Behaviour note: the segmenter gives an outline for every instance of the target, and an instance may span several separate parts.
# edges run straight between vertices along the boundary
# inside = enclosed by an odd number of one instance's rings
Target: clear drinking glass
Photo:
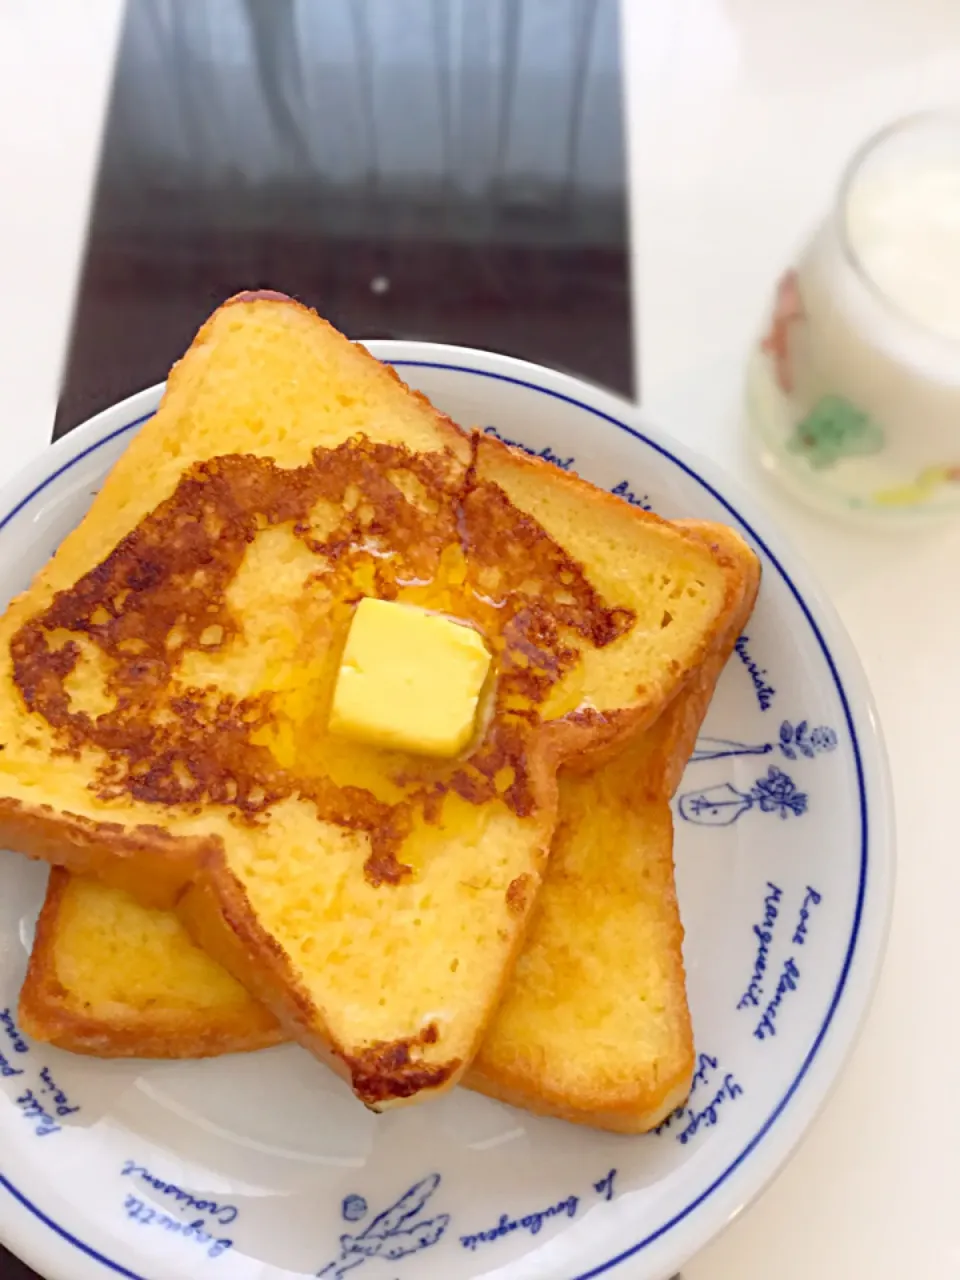
[[[751,357],[747,385],[747,419],[765,466],[803,497],[828,508],[896,520],[960,512],[960,111],[925,113],[899,121],[872,137],[851,160],[840,184],[833,209],[778,284],[765,331]]]

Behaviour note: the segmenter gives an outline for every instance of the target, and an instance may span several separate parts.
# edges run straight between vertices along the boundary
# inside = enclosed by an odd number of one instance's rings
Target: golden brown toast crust
[[[108,1020],[89,1009],[76,1008],[74,1000],[59,979],[56,962],[58,929],[63,901],[71,876],[56,866],[51,871],[44,904],[38,920],[29,968],[22,988],[19,1007],[20,1024],[30,1036],[76,1052],[98,1057],[130,1057],[150,1059],[202,1058],[266,1048],[283,1042],[285,1037],[268,1009],[248,1002],[223,1008],[123,1010],[113,1012]]]
[[[541,1114],[623,1133],[640,1133],[652,1129],[676,1109],[688,1093],[695,1062],[694,1040],[686,1000],[682,948],[684,934],[675,892],[672,852],[672,817],[668,802],[679,783],[720,675],[755,604],[760,582],[760,561],[733,531],[701,521],[684,521],[689,532],[710,542],[726,559],[737,588],[722,637],[692,679],[650,729],[585,778],[560,779],[561,806],[550,871],[530,929],[527,948],[537,947],[542,918],[551,905],[554,878],[578,874],[567,868],[565,849],[577,852],[579,819],[564,805],[582,785],[588,792],[592,781],[612,787],[611,803],[644,812],[644,845],[641,851],[621,850],[628,858],[640,854],[632,874],[643,876],[644,892],[660,896],[659,918],[668,935],[662,941],[662,965],[672,967],[672,997],[663,1015],[673,1021],[673,1055],[658,1062],[655,1074],[639,1069],[634,1080],[617,1088],[606,1080],[573,1092],[551,1081],[550,1065],[538,1054],[507,1052],[496,1015],[465,1081],[467,1087],[499,1100]],[[600,796],[588,797],[584,821],[590,823]],[[590,938],[578,937],[580,950],[590,953]],[[505,1004],[517,990],[508,988]],[[596,886],[584,883],[584,894]],[[544,942],[547,957],[552,943]]]
[[[368,1105],[415,1095],[423,1090],[441,1088],[460,1066],[460,1062],[422,1064],[415,1058],[416,1042],[399,1040],[380,1046],[372,1046],[365,1057],[348,1056],[333,1049],[328,1040],[314,1031],[312,1002],[299,988],[284,952],[262,931],[249,908],[243,888],[225,867],[215,876],[206,875],[190,886],[179,903],[178,914],[197,944],[214,957],[274,1014],[285,1031],[348,1082]]]
[[[660,963],[672,970],[673,995],[671,1005],[661,1016],[670,1019],[673,1053],[658,1060],[656,1075],[651,1077],[648,1062],[639,1063],[635,1080],[618,1088],[607,1082],[597,1082],[592,1090],[582,1087],[574,1094],[549,1079],[549,1061],[537,1063],[537,1055],[523,1059],[512,1056],[507,1069],[498,1050],[499,1029],[496,1017],[464,1082],[466,1087],[494,1099],[540,1115],[625,1134],[640,1134],[656,1127],[680,1105],[689,1092],[695,1061],[692,1027],[684,993],[682,946],[684,936],[674,885],[672,851],[672,817],[667,799],[638,801],[655,811],[648,816],[641,858],[647,891],[659,896],[658,915],[669,924],[669,937],[660,944]],[[536,941],[538,919],[535,915],[531,930],[530,944]],[[654,836],[649,828],[659,828],[661,834]],[[564,832],[558,830],[558,840],[563,840]],[[582,940],[585,949],[589,949],[589,940]]]
[[[522,926],[545,865],[556,802],[555,770],[571,753],[614,743],[648,724],[701,660],[716,627],[705,625],[700,645],[650,689],[634,689],[625,707],[572,713],[543,725],[538,710],[578,658],[571,632],[582,649],[604,649],[631,632],[631,610],[607,604],[577,563],[535,519],[505,495],[504,484],[555,485],[559,496],[590,505],[625,534],[643,527],[677,539],[665,522],[485,437],[469,443],[448,419],[434,415],[443,451],[420,455],[395,444],[352,439],[316,452],[306,465],[280,469],[270,457],[237,454],[197,460],[180,475],[171,494],[141,516],[95,567],[64,581],[64,566],[83,561],[84,525],[65,542],[37,594],[43,606],[25,615],[23,601],[11,607],[19,624],[11,639],[14,681],[29,713],[42,718],[58,749],[72,754],[91,747],[101,763],[90,790],[108,814],[114,803],[143,805],[146,813],[228,810],[237,821],[255,824],[262,812],[286,797],[305,797],[321,816],[342,829],[366,833],[373,845],[364,871],[371,886],[391,886],[411,872],[401,857],[411,804],[387,805],[358,789],[302,775],[280,765],[253,735],[270,722],[270,700],[210,697],[209,689],[170,690],[172,663],[181,652],[221,648],[236,631],[224,590],[263,523],[291,522],[297,538],[329,563],[333,598],[344,606],[369,591],[350,588],[349,575],[361,569],[372,575],[372,590],[390,599],[395,583],[381,580],[382,558],[363,550],[363,534],[386,539],[410,579],[433,575],[446,547],[464,548],[481,630],[503,637],[495,713],[486,734],[467,759],[446,768],[411,765],[402,785],[429,823],[444,791],[474,805],[501,803],[530,825],[530,892],[512,897],[508,960],[522,946]],[[435,1043],[428,1025],[413,1037],[355,1047],[333,1045],[323,1031],[321,1014],[294,977],[286,955],[261,928],[217,837],[167,836],[148,823],[133,829],[28,804],[0,797],[0,840],[28,855],[99,877],[154,905],[175,905],[206,946],[276,1011],[286,1027],[315,1052],[338,1054],[353,1073],[355,1087],[373,1106],[456,1081],[477,1046],[446,1060],[437,1046],[427,1079],[417,1058]],[[96,715],[74,708],[65,687],[81,655],[80,638],[110,659],[112,707]],[[171,375],[163,405],[173,414],[188,370],[209,359],[217,312]],[[407,472],[427,495],[426,503],[404,499],[383,478],[392,468]],[[319,499],[340,511],[334,530],[313,531],[308,514]],[[92,508],[113,518],[116,473],[133,464],[121,460]],[[277,304],[272,296],[234,299],[227,306]],[[359,476],[360,502],[351,506],[348,489]],[[538,590],[531,596],[525,585],[532,572]]]
[[[579,772],[593,768],[655,722],[673,697],[680,696],[692,674],[700,671],[741,599],[744,543],[737,534],[723,526],[701,521],[668,521],[652,512],[627,504],[618,496],[590,485],[575,473],[560,471],[554,464],[502,443],[487,435],[475,436],[476,446],[473,471],[482,477],[495,477],[504,470],[503,458],[510,458],[508,471],[519,472],[527,490],[541,484],[567,497],[572,506],[589,501],[592,508],[601,512],[612,529],[624,529],[635,524],[671,529],[694,542],[709,546],[715,564],[724,572],[726,592],[713,629],[687,661],[671,665],[670,691],[638,689],[636,705],[616,711],[577,710],[546,726],[545,732],[555,742],[554,759]],[[512,539],[504,537],[499,544],[502,554],[508,554]],[[703,530],[717,530],[716,537],[702,537]]]
[[[318,323],[332,334],[339,334],[335,327],[312,309],[291,296],[275,290],[245,290],[233,295],[213,312],[198,332],[186,355],[172,367],[168,381],[176,376],[177,369],[191,352],[210,338],[218,315],[227,308],[257,302],[274,302],[295,310],[309,317],[312,323]],[[466,461],[465,434],[461,427],[448,415],[437,409],[425,394],[408,386],[402,379],[393,366],[377,360],[361,342],[354,342],[353,346],[381,369],[408,394],[425,407],[433,417],[444,438],[445,447]]]
[[[726,563],[734,562],[742,579],[738,603],[733,611],[729,627],[722,633],[715,653],[704,662],[688,684],[685,697],[670,708],[664,720],[660,738],[663,768],[661,793],[673,797],[696,744],[696,739],[717,683],[739,637],[750,618],[756,604],[761,582],[761,566],[758,558],[734,531],[710,522],[688,519],[677,521],[678,525],[694,536],[703,539]]]
[[[219,839],[176,836],[156,825],[144,824],[131,828],[112,821],[96,821],[80,815],[55,811],[50,805],[30,805],[0,795],[0,844],[32,859],[63,867],[78,875],[90,875],[128,893],[149,906],[173,910],[182,891],[208,858],[220,849]],[[142,862],[150,860],[151,876],[143,877]]]

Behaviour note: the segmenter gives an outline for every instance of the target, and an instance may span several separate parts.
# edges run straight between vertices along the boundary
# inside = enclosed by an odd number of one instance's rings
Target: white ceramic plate
[[[295,1046],[199,1063],[98,1062],[30,1043],[16,1030],[16,1001],[45,878],[42,868],[0,852],[0,1238],[51,1280],[104,1280],[110,1273],[139,1280],[270,1280],[311,1274],[334,1280],[582,1279],[608,1273],[652,1280],[667,1276],[729,1221],[773,1175],[810,1123],[850,1049],[878,971],[893,890],[893,827],[884,755],[863,674],[837,620],[803,572],[725,481],[670,441],[634,424],[624,403],[563,375],[497,356],[444,346],[387,342],[370,345],[458,421],[492,431],[666,516],[698,516],[728,522],[745,534],[764,559],[758,609],[726,670],[678,796],[676,854],[699,1068],[690,1102],[656,1135],[627,1139],[532,1117],[461,1090],[425,1106],[377,1117],[364,1111],[342,1084]],[[2,494],[0,501],[0,602],[21,589],[80,518],[108,468],[159,402],[154,388],[110,409],[61,441]]]

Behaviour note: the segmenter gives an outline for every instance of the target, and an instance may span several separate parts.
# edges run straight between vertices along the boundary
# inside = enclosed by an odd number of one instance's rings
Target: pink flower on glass
[[[789,338],[791,325],[804,318],[804,311],[799,289],[797,272],[792,269],[784,273],[777,286],[773,312],[768,333],[762,340],[761,349],[772,358],[778,384],[785,394],[789,394],[794,387],[789,352]]]

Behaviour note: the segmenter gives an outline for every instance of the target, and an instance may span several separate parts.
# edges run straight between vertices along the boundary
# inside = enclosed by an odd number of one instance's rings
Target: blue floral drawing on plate
[[[800,755],[812,760],[817,754],[832,752],[838,744],[837,732],[826,726],[817,726],[811,729],[807,720],[803,720],[794,725],[785,719],[781,725],[777,741],[754,744],[722,738],[700,735],[690,761],[695,762],[746,755],[766,755],[778,749],[785,758],[795,761]]]
[[[394,1261],[431,1247],[441,1239],[450,1221],[450,1214],[441,1214],[432,1218],[416,1219],[441,1182],[441,1175],[434,1173],[413,1185],[392,1205],[375,1217],[365,1229],[356,1235],[345,1234],[340,1236],[340,1255],[318,1272],[317,1276],[340,1280],[348,1272],[372,1258]],[[349,1196],[344,1199],[342,1209],[344,1217],[354,1221],[366,1211],[366,1203],[361,1196]]]
[[[765,776],[758,778],[749,791],[741,791],[728,782],[700,790],[687,792],[679,797],[678,805],[680,816],[689,822],[702,825],[722,826],[731,825],[753,808],[765,813],[777,813],[782,820],[792,816],[801,816],[808,810],[808,798],[806,793],[799,791],[791,777],[772,765]]]
[[[366,1215],[368,1208],[367,1202],[362,1195],[350,1194],[343,1199],[341,1212],[344,1220],[354,1222],[359,1221]]]

